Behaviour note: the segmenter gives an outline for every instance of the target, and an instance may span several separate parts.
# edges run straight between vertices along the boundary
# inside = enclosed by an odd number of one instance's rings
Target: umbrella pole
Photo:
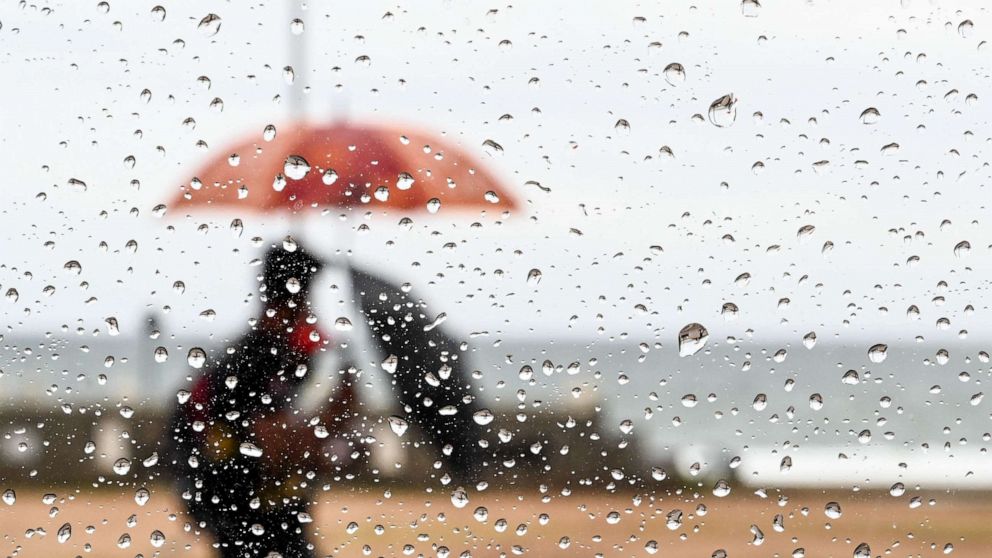
[[[306,30],[299,34],[289,33],[289,63],[296,77],[289,86],[289,101],[288,106],[291,120],[302,120],[305,115],[305,101],[303,92],[305,88],[305,82],[308,78],[306,60]],[[288,0],[289,22],[297,19],[304,21],[304,11],[299,0]]]

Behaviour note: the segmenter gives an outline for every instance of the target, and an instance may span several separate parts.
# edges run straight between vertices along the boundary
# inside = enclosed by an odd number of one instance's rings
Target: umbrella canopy
[[[173,210],[225,209],[267,212],[302,211],[309,207],[327,208],[363,207],[404,212],[460,210],[501,212],[515,208],[517,203],[489,172],[464,151],[423,132],[406,128],[337,122],[325,125],[295,124],[276,129],[272,127],[216,155],[197,171],[170,205]]]

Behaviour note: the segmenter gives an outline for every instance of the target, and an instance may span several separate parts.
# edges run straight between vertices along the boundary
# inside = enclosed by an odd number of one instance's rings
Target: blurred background
[[[265,249],[291,236],[328,261],[346,262],[413,289],[461,345],[478,402],[497,416],[490,428],[511,431],[484,498],[511,519],[505,542],[491,543],[435,518],[416,553],[531,553],[634,555],[669,550],[703,556],[766,556],[979,555],[986,541],[990,416],[982,384],[989,376],[989,287],[992,232],[987,223],[990,17],[984,2],[801,2],[720,0],[716,2],[475,4],[444,1],[408,4],[267,2],[172,4],[149,2],[16,2],[0,6],[0,61],[8,78],[0,114],[4,202],[0,207],[0,488],[27,495],[0,509],[4,554],[34,556],[55,547],[59,505],[86,527],[88,508],[128,517],[136,488],[152,490],[157,514],[131,531],[166,530],[167,545],[144,551],[207,555],[208,539],[187,531],[175,495],[152,461],[177,398],[198,372],[186,356],[196,347],[212,358],[223,353],[257,311],[258,263]],[[458,153],[496,185],[501,199],[400,211],[378,196],[282,211],[182,205],[213,185],[202,170],[226,160],[254,203],[277,179],[240,170],[304,124],[386,130],[395,140],[427,133],[423,154]],[[349,512],[370,519],[390,489],[400,491],[412,519],[448,490],[431,470],[438,451],[392,434],[386,418],[395,412],[376,355],[361,353],[357,376],[367,454],[322,497],[326,553],[397,554],[408,535],[344,530]],[[64,544],[95,544],[97,555],[136,554],[114,525]],[[314,312],[329,325],[338,317],[341,298],[329,279],[316,279]],[[554,529],[541,534],[540,501],[555,493]],[[113,471],[122,458],[134,464],[125,475]],[[853,513],[824,512],[831,501]],[[692,519],[672,522],[677,509]]]

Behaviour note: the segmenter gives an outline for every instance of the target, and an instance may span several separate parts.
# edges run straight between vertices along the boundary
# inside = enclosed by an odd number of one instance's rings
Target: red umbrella
[[[370,209],[393,209],[405,212],[422,210],[437,211],[450,209],[503,212],[517,207],[517,202],[478,161],[464,151],[429,134],[407,128],[337,122],[326,125],[297,124],[277,129],[271,127],[208,160],[170,205],[170,209],[229,209],[267,212],[286,211],[297,212],[309,207],[366,207]]]

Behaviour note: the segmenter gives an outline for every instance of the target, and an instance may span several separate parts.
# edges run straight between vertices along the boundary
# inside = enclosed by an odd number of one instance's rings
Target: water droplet
[[[727,302],[722,305],[721,311],[721,315],[728,321],[736,319],[739,315],[740,309],[735,303]]]
[[[902,482],[897,482],[891,486],[889,490],[890,495],[894,497],[900,497],[905,494],[905,486]]]
[[[742,0],[741,4],[741,8],[742,14],[746,17],[757,17],[759,14],[761,5],[758,0]]]
[[[429,213],[435,214],[439,211],[441,207],[441,203],[440,199],[436,198],[431,198],[426,204],[426,208]]]
[[[634,430],[634,425],[632,421],[627,418],[620,423],[618,427],[620,431],[624,434],[629,434]]]
[[[873,107],[869,107],[864,110],[860,115],[860,120],[863,124],[867,125],[871,125],[875,124],[879,121],[880,117],[880,113],[877,108]]]
[[[221,27],[221,18],[217,14],[209,13],[201,19],[197,27],[200,32],[207,37],[211,37],[217,34]]]
[[[308,162],[302,157],[298,155],[290,155],[286,160],[284,164],[284,173],[286,177],[295,180],[299,180],[305,177],[311,168]]]
[[[189,350],[187,357],[187,361],[190,366],[196,369],[202,368],[206,361],[206,353],[202,348],[194,347]]]
[[[817,337],[815,332],[809,332],[804,336],[802,340],[805,347],[810,350],[814,348],[816,344]]]
[[[733,124],[736,118],[736,107],[737,99],[731,94],[727,94],[717,99],[711,103],[708,112],[709,119],[712,124],[718,127],[727,127]]]
[[[150,498],[150,492],[145,488],[143,487],[136,490],[134,496],[134,500],[138,506],[143,506],[147,503]]]
[[[126,458],[118,458],[114,463],[112,467],[114,472],[118,475],[122,476],[127,474],[130,470],[131,464],[130,460]]]
[[[236,218],[232,220],[229,226],[229,229],[234,237],[239,237],[242,235],[244,227],[243,220]]]
[[[239,447],[239,453],[248,457],[257,458],[262,456],[263,452],[261,448],[250,442],[242,442]]]
[[[855,549],[853,553],[853,558],[871,558],[871,551],[870,547],[867,543],[861,542]]]
[[[834,520],[838,519],[842,516],[842,512],[841,507],[839,503],[834,501],[825,504],[824,513],[827,517]]]
[[[752,403],[752,407],[757,411],[763,411],[767,406],[767,395],[763,393],[760,393],[755,396]]]
[[[469,503],[469,499],[467,494],[464,490],[459,488],[453,491],[451,495],[451,501],[453,505],[457,508],[463,508]]]
[[[393,415],[387,418],[387,421],[392,432],[401,438],[405,434],[409,426],[408,422],[404,419],[398,416]]]
[[[958,25],[957,30],[961,37],[967,38],[970,34],[973,29],[974,25],[971,19],[967,19],[962,21]]]
[[[150,542],[153,547],[158,548],[162,547],[166,541],[166,537],[162,532],[158,530],[154,530],[150,535]]]
[[[395,374],[398,367],[399,359],[396,355],[391,354],[380,363],[381,368],[385,371],[390,374]]]
[[[81,264],[75,260],[70,260],[65,263],[63,267],[65,271],[71,274],[75,275],[79,275],[82,270]]]
[[[502,155],[504,150],[502,146],[493,140],[491,139],[486,139],[482,145],[487,154],[494,157]]]
[[[868,357],[871,362],[876,364],[882,362],[886,359],[887,355],[887,345],[883,344],[876,344],[869,348],[868,353]]]
[[[663,73],[664,78],[670,85],[677,86],[685,82],[686,78],[686,74],[683,65],[676,62],[674,62],[669,64],[664,68]]]
[[[302,284],[298,278],[294,277],[290,277],[286,282],[284,286],[287,291],[291,294],[295,294],[299,293],[302,288]]]
[[[971,246],[970,242],[966,241],[961,241],[954,246],[953,250],[953,254],[957,257],[964,257],[968,255],[971,250]]]
[[[11,506],[15,504],[16,500],[16,492],[12,489],[6,489],[2,494],[0,498],[6,505]]]
[[[326,185],[331,185],[335,183],[338,179],[338,175],[336,171],[332,169],[326,169],[322,175],[322,182]]]
[[[534,268],[529,271],[526,279],[526,283],[530,286],[535,287],[541,282],[543,275],[540,269]]]
[[[721,479],[722,480],[717,481],[712,490],[713,494],[718,497],[724,497],[728,496],[731,492],[731,487],[729,483],[725,480]]]
[[[159,346],[154,351],[154,360],[158,363],[163,363],[167,361],[168,357],[168,352],[165,347]]]
[[[122,549],[127,548],[131,545],[131,537],[128,533],[124,533],[118,538],[117,542],[117,546]]]
[[[708,332],[706,328],[698,323],[690,323],[682,328],[678,335],[679,356],[684,357],[694,355],[704,347],[708,338]]]
[[[856,385],[860,383],[860,377],[857,371],[852,369],[847,371],[841,378],[841,382],[846,385]]]
[[[809,398],[809,405],[812,410],[821,410],[824,405],[824,401],[822,395],[818,393],[813,393]]]
[[[290,30],[293,35],[301,35],[305,30],[305,25],[303,20],[298,18],[294,18],[290,23]]]
[[[410,174],[406,172],[401,172],[397,177],[396,185],[398,189],[403,191],[408,190],[412,187],[415,181],[414,177]]]
[[[64,543],[69,540],[72,534],[72,529],[70,523],[65,523],[57,530],[57,539],[58,543]]]
[[[476,424],[484,426],[489,424],[493,422],[495,416],[490,410],[486,409],[481,410],[477,411],[473,414],[473,419]]]

